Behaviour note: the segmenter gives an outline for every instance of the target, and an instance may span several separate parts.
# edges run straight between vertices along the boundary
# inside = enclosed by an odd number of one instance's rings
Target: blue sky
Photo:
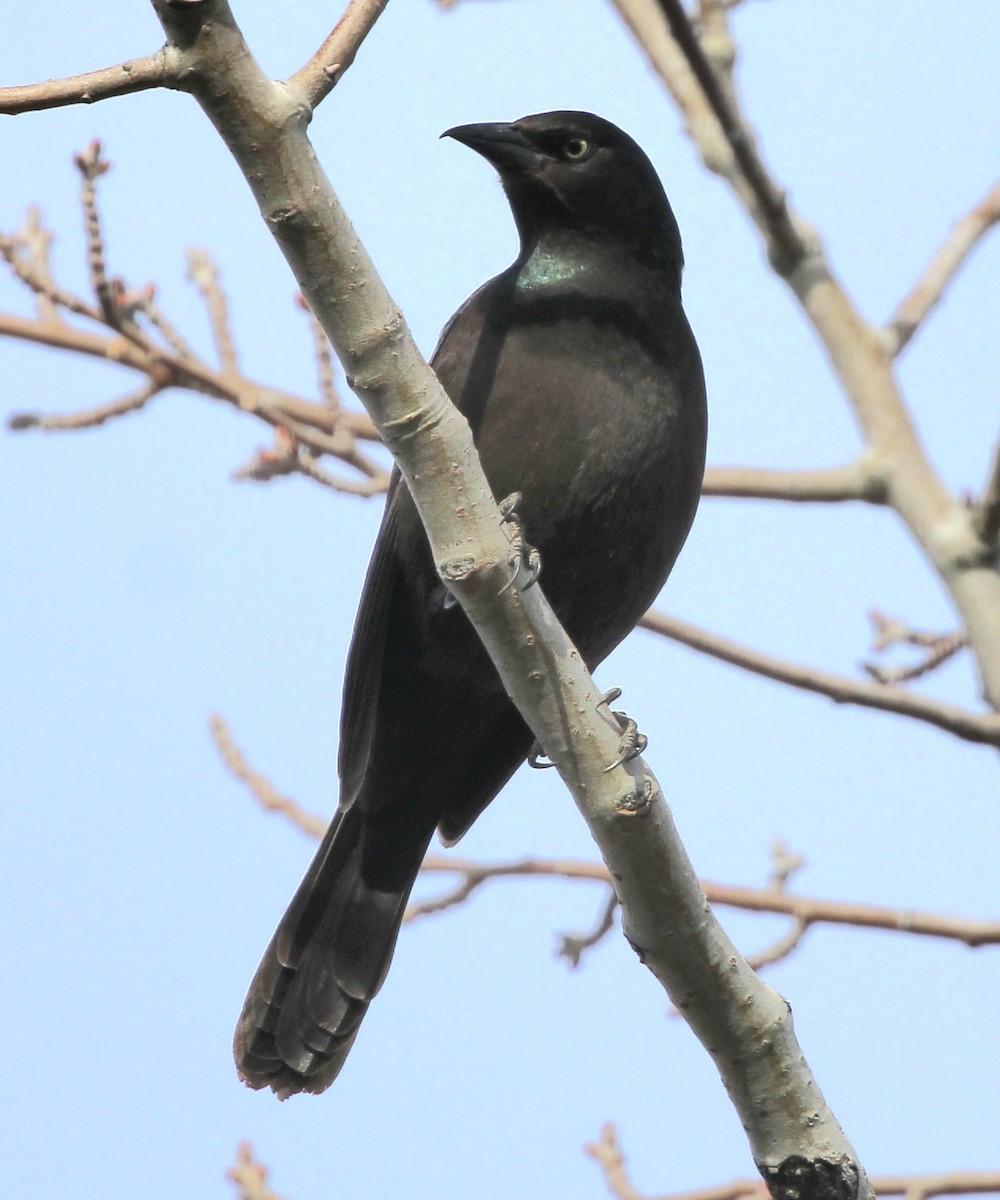
[[[609,1117],[618,1120],[637,1186],[652,1193],[705,1185],[752,1172],[745,1141],[709,1060],[618,935],[598,947],[575,973],[552,957],[557,933],[589,927],[604,901],[597,888],[554,882],[497,883],[460,910],[411,926],[344,1073],[327,1095],[282,1104],[238,1085],[230,1062],[230,1032],[256,961],[312,853],[306,838],[256,808],[219,765],[205,729],[209,712],[221,711],[257,767],[315,812],[333,810],[341,668],[381,504],[330,495],[303,481],[237,485],[228,476],[267,440],[263,429],[206,400],[170,393],[143,414],[88,433],[0,438],[4,788],[0,1015],[9,1040],[7,1190],[25,1198],[99,1190],[108,1197],[227,1196],[224,1172],[240,1139],[251,1138],[286,1200],[328,1197],[603,1196],[603,1182],[581,1148]],[[711,463],[818,467],[850,460],[859,438],[815,339],[764,262],[758,238],[721,183],[701,170],[676,114],[608,6],[597,0],[465,3],[445,14],[427,0],[396,0],[311,128],[317,152],[425,352],[460,301],[513,257],[516,237],[502,193],[483,160],[437,135],[452,125],[566,107],[594,110],[628,128],[657,164],[685,237],[685,304],[707,362]],[[995,752],[960,744],[929,728],[795,694],[637,632],[600,671],[650,737],[650,758],[704,878],[760,885],[775,834],[809,860],[795,886],[807,894],[984,917],[996,916],[1000,793]],[[996,9],[990,1],[832,4],[747,4],[739,11],[740,89],[773,171],[823,237],[837,272],[870,320],[885,320],[955,219],[981,198],[996,174]],[[183,267],[185,246],[210,246],[223,270],[247,374],[309,394],[315,373],[293,282],[207,120],[185,95],[151,94],[4,121],[0,228],[13,229],[34,201],[58,233],[55,266],[65,286],[85,287],[73,154],[98,135],[116,167],[100,186],[112,269],[138,285],[155,279],[164,311],[206,355],[211,341]],[[995,1167],[999,1118],[995,951],[825,927],[767,977],[792,1003],[801,1042],[828,1098],[871,1173]],[[850,674],[866,651],[870,606],[933,629],[954,627],[948,599],[889,513],[708,499],[660,606],[764,650]],[[899,375],[931,457],[955,492],[980,488],[1000,426],[996,283],[1000,243],[987,240],[900,362]],[[11,84],[76,72],[156,49],[160,28],[143,4],[81,11],[62,2],[25,9],[0,48],[0,81]],[[462,855],[595,857],[589,834],[555,778],[523,772],[462,843]],[[115,368],[0,343],[3,410],[87,408],[132,386]],[[328,6],[237,5],[245,32],[272,76],[296,70],[329,28]],[[975,680],[961,660],[921,687],[956,704],[976,705]],[[782,933],[781,921],[721,914],[748,953]],[[0,307],[28,312],[26,297],[2,279]]]

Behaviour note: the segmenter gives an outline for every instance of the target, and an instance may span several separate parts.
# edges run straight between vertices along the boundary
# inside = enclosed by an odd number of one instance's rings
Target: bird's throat
[[[580,285],[585,277],[599,265],[600,256],[579,240],[547,238],[535,244],[517,270],[515,286],[519,292],[532,293]]]

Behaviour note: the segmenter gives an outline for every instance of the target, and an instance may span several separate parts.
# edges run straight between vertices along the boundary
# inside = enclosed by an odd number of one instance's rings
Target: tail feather
[[[273,937],[249,989],[235,1035],[234,1054],[240,1077],[252,1088],[270,1087],[281,1099],[298,1092],[321,1092],[333,1081],[343,1065],[368,1006],[380,988],[389,967],[410,890],[424,847],[415,853],[412,875],[391,891],[375,890],[362,876],[363,815],[352,808],[336,815],[296,896]]]

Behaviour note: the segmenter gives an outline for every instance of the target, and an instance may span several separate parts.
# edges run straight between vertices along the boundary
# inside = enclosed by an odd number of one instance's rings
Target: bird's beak
[[[440,137],[451,137],[478,152],[500,170],[507,169],[533,169],[537,167],[542,156],[534,145],[513,124],[501,123],[483,123],[459,126],[445,131]]]

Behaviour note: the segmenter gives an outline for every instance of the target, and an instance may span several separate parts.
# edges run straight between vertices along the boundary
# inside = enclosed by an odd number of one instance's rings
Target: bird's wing
[[[371,750],[379,691],[386,674],[384,660],[387,634],[393,603],[400,596],[401,574],[398,552],[398,533],[400,498],[403,487],[398,470],[394,469],[385,510],[363,588],[345,672],[339,755],[339,771],[341,779],[341,808],[347,808],[353,802],[363,781]]]
[[[385,661],[388,630],[399,624],[395,607],[406,602],[402,564],[416,562],[411,539],[424,536],[418,522],[413,522],[412,503],[397,468],[393,470],[387,503],[363,589],[346,669],[342,712],[339,769],[342,783],[341,807],[350,807],[361,788],[369,762],[377,721],[377,710],[381,688],[392,685],[391,670]],[[475,433],[482,414],[468,411],[466,382],[477,353],[484,314],[500,280],[492,280],[477,291],[449,320],[430,359],[445,389],[469,419]]]

